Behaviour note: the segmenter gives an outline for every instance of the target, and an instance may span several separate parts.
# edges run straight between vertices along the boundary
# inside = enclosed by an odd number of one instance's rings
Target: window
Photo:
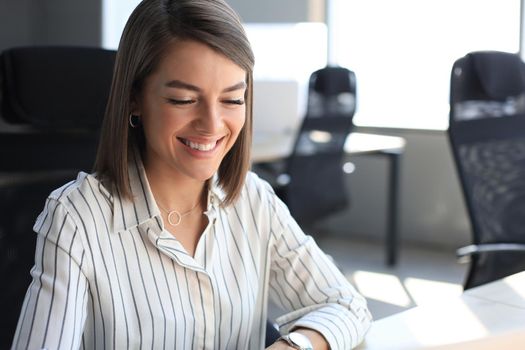
[[[327,58],[327,40],[326,25],[322,23],[245,23],[245,28],[255,56],[254,79],[254,133],[271,130],[289,132],[290,128],[296,128],[306,111],[308,83],[311,73],[325,66]]]
[[[102,46],[107,49],[117,50],[122,32],[128,19],[135,7],[139,4],[140,0],[103,0],[102,7],[103,11],[102,26]]]
[[[339,64],[356,72],[358,94],[357,111],[354,121],[357,125],[365,126],[428,129],[446,129],[448,125],[450,72],[454,61],[471,51],[482,50],[519,51],[520,29],[520,0],[333,0],[329,20],[333,58]]]

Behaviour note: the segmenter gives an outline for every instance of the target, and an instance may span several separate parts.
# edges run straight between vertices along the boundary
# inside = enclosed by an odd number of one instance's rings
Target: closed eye
[[[177,105],[188,105],[196,102],[196,101],[191,99],[185,100],[174,99],[168,98],[167,101],[172,104]]]
[[[243,105],[245,103],[244,99],[235,99],[231,100],[227,100],[223,101],[224,103],[236,105]]]

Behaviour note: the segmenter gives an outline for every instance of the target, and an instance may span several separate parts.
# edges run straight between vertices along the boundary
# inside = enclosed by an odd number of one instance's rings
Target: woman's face
[[[140,115],[146,140],[145,164],[148,171],[168,171],[175,176],[184,176],[200,181],[208,180],[217,171],[222,160],[235,142],[245,122],[246,110],[244,98],[246,87],[246,72],[240,67],[224,56],[216,52],[206,45],[195,41],[180,41],[169,47],[157,68],[146,80],[133,109],[133,114]]]

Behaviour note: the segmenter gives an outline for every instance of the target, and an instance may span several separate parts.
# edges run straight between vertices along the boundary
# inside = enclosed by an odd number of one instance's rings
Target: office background
[[[401,172],[400,232],[402,244],[420,244],[452,250],[470,242],[469,225],[459,184],[445,131],[398,128],[359,127],[358,129],[381,134],[403,136],[407,142]],[[103,33],[104,23],[112,20],[108,15],[108,0],[83,1],[79,0],[0,0],[0,50],[10,47],[28,45],[71,45],[104,46],[104,41],[112,40]],[[326,231],[336,236],[369,239],[383,239],[385,230],[386,194],[388,164],[384,159],[361,156],[354,156],[349,160],[356,165],[356,170],[347,177],[348,187],[353,205],[349,210],[337,215],[323,223]],[[239,13],[245,23],[288,23],[325,21],[327,10],[325,0],[228,0]],[[120,1],[112,1],[112,11],[116,11],[115,5],[134,6]],[[425,111],[421,110],[421,118],[425,118]],[[356,81],[359,88],[359,74]]]

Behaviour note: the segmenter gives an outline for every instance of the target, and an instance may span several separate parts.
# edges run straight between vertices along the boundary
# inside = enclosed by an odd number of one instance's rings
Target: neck
[[[152,193],[159,206],[169,211],[174,210],[181,212],[187,211],[195,207],[199,208],[204,197],[204,193],[207,187],[206,182],[203,182],[183,176],[178,176],[172,173],[158,171],[154,171],[146,167],[145,170]]]

